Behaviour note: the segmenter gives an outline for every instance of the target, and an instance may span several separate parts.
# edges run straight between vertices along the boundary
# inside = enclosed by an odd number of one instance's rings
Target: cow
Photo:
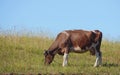
[[[66,66],[68,62],[68,54],[72,52],[79,53],[83,53],[89,51],[90,51],[91,56],[92,55],[96,55],[96,60],[94,66],[95,67],[99,66],[100,64],[101,66],[102,60],[102,51],[101,53],[100,49],[102,38],[102,32],[98,30],[89,31],[85,30],[64,30],[66,31],[60,32],[57,36],[57,37],[50,47],[49,48],[47,51],[46,49],[44,53],[45,59],[45,60],[44,64],[46,65],[50,64],[53,60],[56,54],[63,55],[63,62],[62,66]]]

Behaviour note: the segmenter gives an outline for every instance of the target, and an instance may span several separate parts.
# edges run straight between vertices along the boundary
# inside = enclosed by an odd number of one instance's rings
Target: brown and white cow
[[[87,51],[90,51],[91,56],[92,55],[96,55],[96,60],[94,66],[94,67],[99,66],[102,62],[102,54],[100,50],[101,43],[102,39],[102,32],[101,32],[98,30],[91,31],[81,30],[68,30],[64,31],[58,34],[56,39],[55,40],[49,48],[47,51],[46,49],[44,54],[45,56],[45,64],[50,64],[53,60],[55,55],[58,54],[63,55],[63,66],[67,65],[68,59],[68,54],[71,52],[79,53],[83,53]]]

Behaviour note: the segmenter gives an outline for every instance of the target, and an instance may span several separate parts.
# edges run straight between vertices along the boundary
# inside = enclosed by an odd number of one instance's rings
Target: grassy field
[[[95,56],[91,56],[88,52],[82,54],[78,54],[72,53],[69,55],[69,63],[67,67],[62,67],[62,56],[56,55],[54,60],[52,64],[49,66],[45,66],[44,63],[44,54],[43,56],[44,49],[48,49],[49,45],[50,46],[54,39],[47,37],[28,36],[22,36],[4,35],[0,35],[0,74],[8,74],[12,73],[17,74],[45,74],[47,75],[52,74],[63,75],[63,74],[67,75],[71,74],[86,75],[120,75],[120,42],[115,42],[104,40],[102,42],[101,50],[103,54],[103,62],[102,66],[96,68],[94,67],[93,66],[95,62]]]

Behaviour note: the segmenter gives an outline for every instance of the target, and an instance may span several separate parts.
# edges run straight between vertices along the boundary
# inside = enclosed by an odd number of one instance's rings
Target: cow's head
[[[51,51],[47,50],[46,49],[44,53],[45,59],[44,65],[45,63],[45,65],[49,65],[53,60],[54,59],[54,55]]]

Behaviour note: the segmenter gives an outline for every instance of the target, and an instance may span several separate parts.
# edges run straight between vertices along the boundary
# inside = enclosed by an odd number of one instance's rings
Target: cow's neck
[[[58,43],[54,42],[52,42],[54,43],[50,46],[48,50],[52,52],[54,54],[56,54],[58,51]]]
[[[48,49],[53,55],[57,54],[58,50],[58,48],[50,48]]]

